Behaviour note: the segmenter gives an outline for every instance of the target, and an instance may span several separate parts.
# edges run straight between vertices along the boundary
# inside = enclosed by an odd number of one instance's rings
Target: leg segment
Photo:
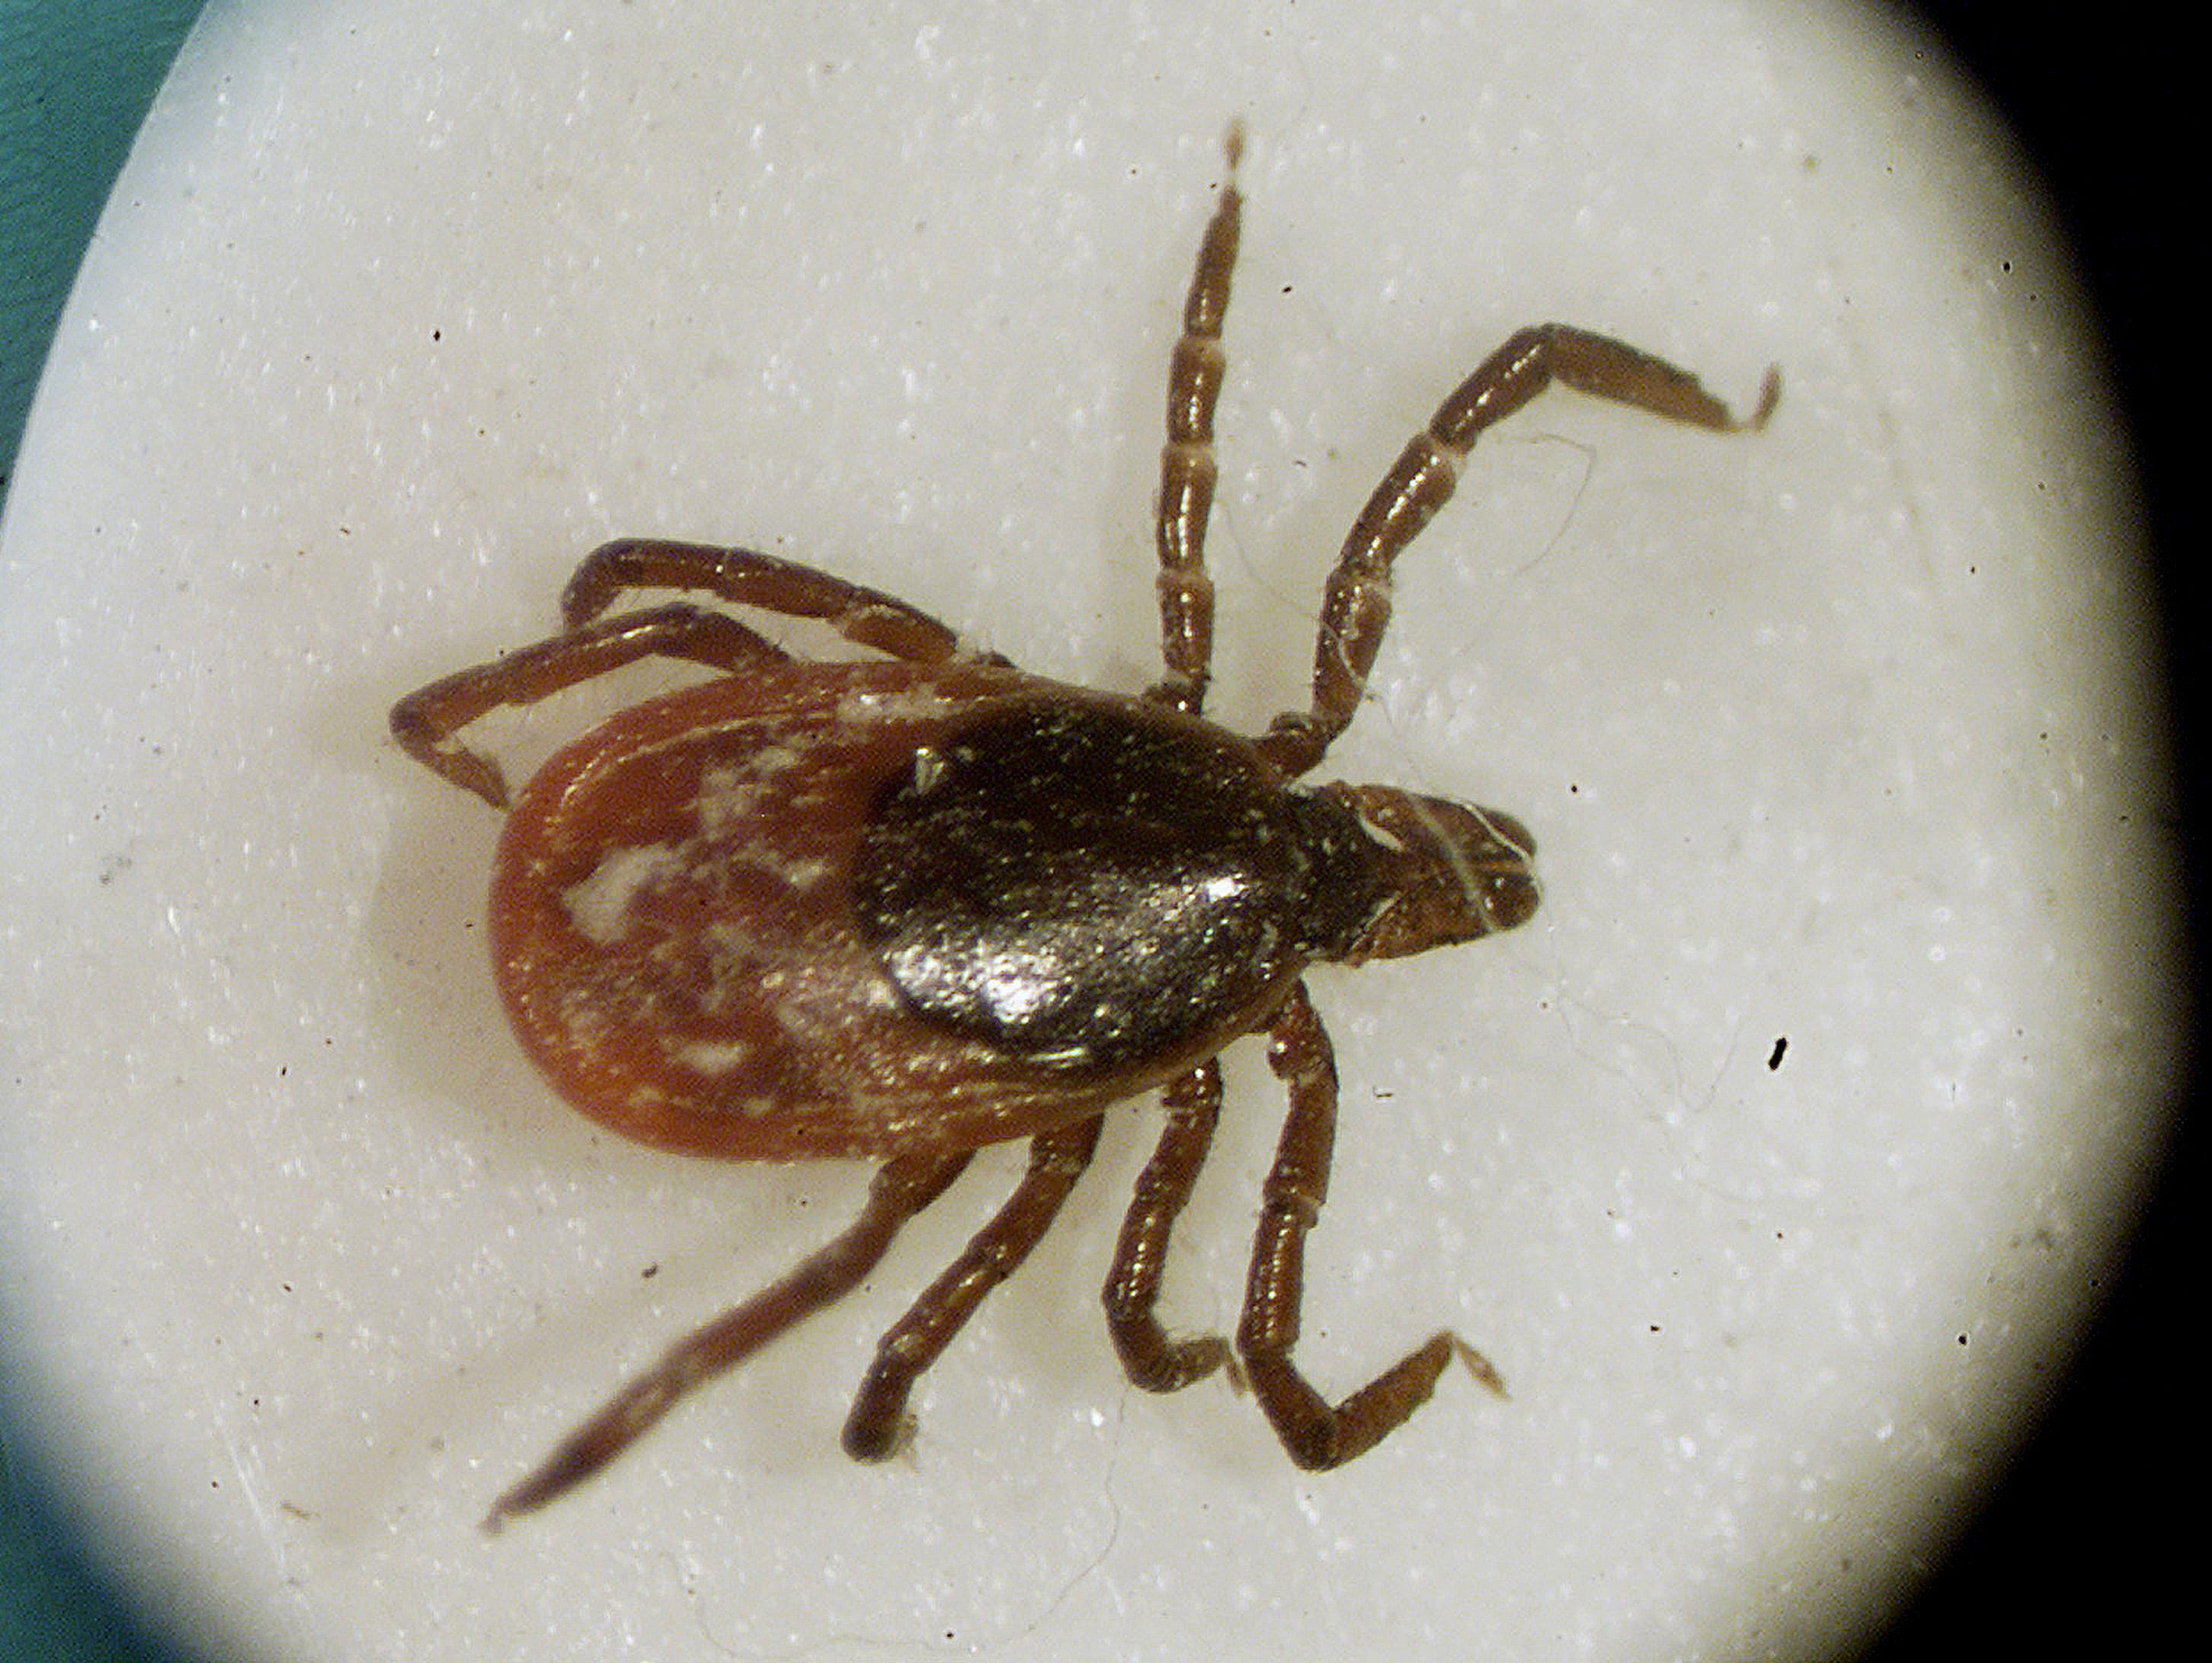
[[[851,1227],[774,1284],[672,1346],[655,1366],[625,1387],[557,1448],[538,1468],[499,1497],[483,1523],[486,1532],[495,1532],[510,1518],[541,1508],[605,1467],[690,1393],[740,1363],[793,1326],[848,1294],[880,1259],[900,1226],[946,1189],[970,1159],[965,1152],[948,1156],[904,1156],[889,1162],[878,1172],[861,1213]]]
[[[656,587],[707,592],[726,602],[792,616],[823,620],[846,639],[903,660],[932,664],[954,656],[958,644],[953,630],[935,618],[887,594],[838,579],[805,566],[745,549],[659,540],[624,539],[605,544],[586,557],[562,592],[563,616],[573,629],[600,616],[625,588]]]
[[[497,707],[530,703],[651,655],[683,659],[727,671],[785,656],[778,648],[732,618],[678,603],[593,623],[515,652],[493,663],[451,675],[403,699],[390,713],[391,731],[409,755],[441,776],[503,810],[508,803],[506,782],[496,763],[453,740],[455,732]]]
[[[1306,1381],[1290,1356],[1299,1336],[1304,1236],[1317,1220],[1327,1191],[1334,1133],[1337,1083],[1332,1047],[1301,984],[1271,1028],[1270,1065],[1289,1089],[1291,1108],[1267,1183],[1237,1345],[1249,1382],[1264,1411],[1295,1463],[1307,1469],[1332,1468],[1359,1456],[1403,1423],[1431,1394],[1437,1379],[1455,1356],[1486,1385],[1503,1390],[1492,1367],[1455,1334],[1443,1331],[1334,1408]]]
[[[1231,125],[1224,142],[1228,176],[1203,239],[1185,304],[1183,330],[1172,355],[1159,493],[1156,510],[1156,540],[1160,567],[1157,580],[1166,676],[1150,694],[1154,700],[1190,714],[1200,712],[1210,674],[1214,596],[1202,554],[1217,480],[1212,421],[1225,364],[1220,341],[1239,242],[1242,199],[1235,179],[1243,145],[1242,125]]]
[[[1349,723],[1365,685],[1390,615],[1390,567],[1454,493],[1461,464],[1480,434],[1518,410],[1554,382],[1674,421],[1717,431],[1754,429],[1765,423],[1779,396],[1779,375],[1770,368],[1752,416],[1741,420],[1704,389],[1693,374],[1609,337],[1553,323],[1518,331],[1450,394],[1382,480],[1359,515],[1326,586],[1317,641],[1310,711],[1281,714],[1258,743],[1272,760],[1294,777],[1311,768]]]
[[[1032,1138],[1030,1169],[1008,1200],[951,1265],[883,1338],[842,1434],[843,1448],[854,1460],[878,1460],[893,1454],[911,1427],[905,1406],[913,1386],[972,1316],[986,1296],[1017,1270],[1051,1226],[1068,1194],[1092,1158],[1103,1119],[1097,1116]]]
[[[1187,1203],[1209,1150],[1218,1115],[1222,1090],[1218,1062],[1209,1059],[1170,1084],[1163,1096],[1167,1123],[1154,1154],[1139,1178],[1103,1292],[1109,1331],[1131,1382],[1150,1392],[1172,1392],[1212,1373],[1228,1360],[1230,1350],[1223,1338],[1212,1334],[1170,1342],[1155,1314],[1172,1226]]]

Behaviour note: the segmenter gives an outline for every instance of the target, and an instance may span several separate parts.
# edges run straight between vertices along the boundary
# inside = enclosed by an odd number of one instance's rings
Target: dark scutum
[[[854,894],[862,929],[915,1011],[1047,1066],[1092,1070],[1167,1053],[1218,1023],[1310,961],[1343,948],[1382,898],[1369,839],[1347,806],[1285,787],[1235,740],[1196,721],[1144,706],[1042,699],[994,711],[923,754],[881,800],[855,858]]]

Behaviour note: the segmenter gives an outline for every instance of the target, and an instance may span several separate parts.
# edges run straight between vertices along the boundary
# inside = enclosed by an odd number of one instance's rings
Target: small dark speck
[[[434,328],[432,331],[431,337],[434,343],[441,342],[442,338],[441,329]]]
[[[642,1279],[650,1279],[657,1275],[660,1267],[657,1262],[644,1267],[641,1273]]]
[[[1780,1067],[1788,1045],[1786,1036],[1776,1038],[1766,1065],[1771,1071],[1776,1071]]]

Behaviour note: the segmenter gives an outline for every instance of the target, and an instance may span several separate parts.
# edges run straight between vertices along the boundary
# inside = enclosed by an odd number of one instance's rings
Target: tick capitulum
[[[1354,716],[1390,614],[1391,564],[1447,501],[1474,439],[1553,383],[1723,432],[1764,423],[1779,391],[1771,370],[1753,416],[1741,423],[1689,373],[1614,340],[1556,324],[1521,331],[1456,387],[1387,474],[1354,525],[1324,591],[1310,702],[1247,739],[1205,719],[1214,603],[1202,555],[1216,478],[1212,420],[1224,368],[1220,338],[1239,234],[1241,129],[1231,130],[1221,198],[1204,235],[1172,360],[1156,526],[1164,676],[1137,698],[1055,684],[961,646],[945,625],[890,596],[747,549],[627,540],[595,550],[565,590],[562,634],[422,689],[393,708],[392,729],[410,756],[507,814],[489,903],[494,969],[517,1035],[574,1107],[624,1135],[669,1150],[738,1161],[866,1156],[882,1162],[857,1221],[781,1280],[678,1342],[492,1505],[487,1528],[545,1504],[604,1467],[690,1392],[852,1290],[981,1146],[1025,1137],[1031,1160],[1010,1198],[883,1339],[844,1429],[849,1454],[878,1460],[906,1436],[913,1384],[1044,1234],[1091,1157],[1109,1106],[1158,1089],[1165,1124],[1126,1217],[1103,1293],[1107,1328],[1132,1381],[1170,1392],[1221,1369],[1232,1352],[1220,1335],[1170,1338],[1155,1311],[1169,1236],[1206,1156],[1223,1097],[1217,1053],[1246,1034],[1262,1033],[1290,1106],[1267,1179],[1234,1350],[1242,1375],[1294,1462],[1323,1469],[1358,1457],[1408,1418],[1455,1357],[1493,1387],[1496,1372],[1456,1334],[1441,1330],[1338,1404],[1316,1392],[1296,1363],[1305,1240],[1324,1203],[1336,1125],[1337,1077],[1329,1041],[1300,979],[1308,964],[1404,956],[1520,925],[1537,907],[1530,835],[1509,815],[1377,786],[1300,785]],[[720,675],[621,712],[554,756],[518,795],[460,731],[495,707],[526,704],[648,656],[692,660]],[[791,657],[727,613],[680,601],[619,613],[616,599],[635,588],[677,589],[763,612],[820,620],[876,657],[820,663]]]

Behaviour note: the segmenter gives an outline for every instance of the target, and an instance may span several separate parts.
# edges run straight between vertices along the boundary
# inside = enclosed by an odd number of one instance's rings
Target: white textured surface
[[[2009,160],[1932,58],[1842,30],[1871,13],[1691,3],[1134,8],[622,6],[218,5],[158,106],[93,251],[35,413],[0,551],[0,1209],[10,1364],[78,1498],[137,1583],[246,1656],[927,1656],[1798,1657],[1878,1613],[1917,1574],[2049,1377],[2130,1210],[2172,1070],[2172,853],[2124,458],[2057,244]],[[571,561],[617,531],[745,540],[898,592],[1042,672],[1134,689],[1153,653],[1146,514],[1167,344],[1230,115],[1250,124],[1248,226],[1223,413],[1221,716],[1248,726],[1298,695],[1320,576],[1360,498],[1443,389],[1516,324],[1565,316],[1689,361],[1738,400],[1778,361],[1788,388],[1767,434],[1723,441],[1558,396],[1485,448],[1449,513],[1405,561],[1400,618],[1340,770],[1509,807],[1540,840],[1546,911],[1511,939],[1316,983],[1346,1081],[1339,1179],[1315,1247],[1304,1360],[1339,1390],[1444,1320],[1498,1361],[1510,1402],[1453,1379],[1402,1435],[1343,1473],[1301,1476],[1225,1388],[1146,1399],[1120,1382],[1094,1296],[1151,1117],[1125,1115],[1061,1229],[925,1384],[912,1464],[854,1469],[834,1437],[874,1335],[989,1206],[1009,1157],[959,1187],[860,1296],[688,1408],[600,1484],[490,1543],[473,1528],[489,1497],[639,1361],[823,1238],[857,1200],[859,1169],[732,1170],[621,1147],[558,1106],[514,1053],[478,956],[489,814],[405,763],[382,737],[385,707],[422,680],[544,633]],[[1279,1097],[1241,1052],[1221,1147],[1182,1235],[1170,1306],[1189,1326],[1228,1325]]]

